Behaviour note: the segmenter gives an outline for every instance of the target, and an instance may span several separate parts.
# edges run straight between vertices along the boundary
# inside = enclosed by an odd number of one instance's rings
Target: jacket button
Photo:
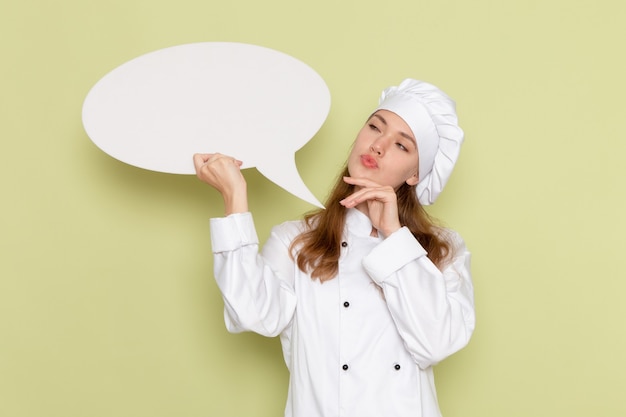
[[[346,247],[348,246],[348,243],[345,241],[344,240],[341,244],[341,246],[345,248]]]
[[[343,303],[343,306],[346,308],[348,308],[350,305],[351,304],[347,301]]]
[[[349,367],[347,364],[344,364],[342,367],[343,370],[346,371],[350,368]]]
[[[402,367],[398,364],[395,364],[394,367],[395,370],[400,370],[401,368]]]

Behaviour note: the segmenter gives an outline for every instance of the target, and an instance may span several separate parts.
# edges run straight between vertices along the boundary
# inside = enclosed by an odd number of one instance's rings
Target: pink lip
[[[363,165],[368,168],[377,168],[378,166],[377,162],[375,158],[369,155],[366,154],[361,156],[360,158]]]

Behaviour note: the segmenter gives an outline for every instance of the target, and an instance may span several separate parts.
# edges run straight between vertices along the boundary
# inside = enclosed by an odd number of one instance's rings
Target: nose
[[[382,156],[383,154],[383,147],[379,140],[375,140],[370,147],[370,151],[377,154],[377,155]]]

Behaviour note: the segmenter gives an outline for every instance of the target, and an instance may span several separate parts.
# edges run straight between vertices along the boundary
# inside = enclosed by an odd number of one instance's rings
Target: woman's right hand
[[[226,215],[248,211],[247,192],[247,184],[241,172],[241,168],[242,162],[232,157],[217,153],[213,154],[195,154],[193,159],[197,177],[202,181],[210,185],[219,191],[224,200]]]

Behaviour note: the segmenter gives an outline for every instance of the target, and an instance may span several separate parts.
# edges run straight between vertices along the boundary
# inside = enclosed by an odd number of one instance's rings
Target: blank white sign
[[[194,153],[224,153],[243,161],[243,168],[255,167],[266,177],[294,195],[314,205],[322,206],[302,181],[296,167],[294,154],[314,136],[325,121],[330,108],[330,93],[323,79],[310,67],[289,55],[260,46],[226,42],[203,42],[165,48],[136,58],[114,69],[93,86],[83,104],[83,124],[90,139],[102,150],[114,158],[137,167],[161,172],[179,174],[195,174],[192,158]]]

